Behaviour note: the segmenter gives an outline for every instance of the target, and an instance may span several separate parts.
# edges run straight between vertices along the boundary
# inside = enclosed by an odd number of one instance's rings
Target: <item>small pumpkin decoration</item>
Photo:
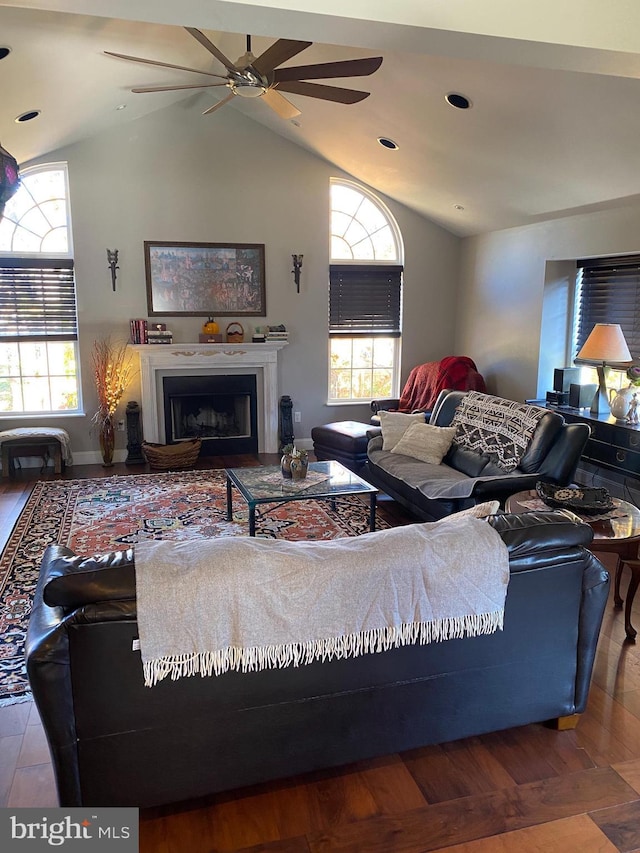
[[[213,317],[209,317],[207,321],[203,326],[203,333],[211,335],[219,333],[219,325],[215,321]]]

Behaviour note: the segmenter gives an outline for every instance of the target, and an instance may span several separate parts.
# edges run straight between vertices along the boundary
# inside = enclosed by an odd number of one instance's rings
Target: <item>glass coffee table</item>
[[[369,508],[369,530],[374,532],[377,494],[377,489],[338,462],[332,461],[313,462],[309,464],[307,476],[301,480],[285,479],[282,475],[280,465],[237,468],[226,469],[227,505],[227,520],[232,521],[233,486],[237,489],[249,508],[249,536],[255,536],[256,507],[262,504],[279,504],[300,500],[330,500],[335,511],[337,498],[349,495],[368,494],[370,499]]]

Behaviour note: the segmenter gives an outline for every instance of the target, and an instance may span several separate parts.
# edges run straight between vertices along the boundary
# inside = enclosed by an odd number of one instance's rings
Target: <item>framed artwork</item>
[[[265,244],[242,244],[167,242],[144,241],[144,246],[148,309],[149,316],[171,315],[176,316],[266,316],[265,275]]]

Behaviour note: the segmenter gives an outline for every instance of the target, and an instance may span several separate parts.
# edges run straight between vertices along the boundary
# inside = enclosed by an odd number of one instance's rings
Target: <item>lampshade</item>
[[[4,213],[4,208],[7,201],[12,197],[19,187],[19,176],[17,160],[0,145],[0,219]]]
[[[598,364],[627,364],[631,362],[632,358],[621,328],[619,324],[596,324],[576,357],[576,361]]]
[[[632,362],[631,354],[619,324],[596,324],[576,357],[575,361],[597,365],[599,385],[593,400],[591,408],[591,414],[597,416],[608,416],[610,412],[609,400],[604,372],[605,364],[617,366],[629,366]]]

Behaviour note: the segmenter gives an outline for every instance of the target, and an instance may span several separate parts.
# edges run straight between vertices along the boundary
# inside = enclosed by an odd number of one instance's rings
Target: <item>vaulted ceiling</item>
[[[131,87],[190,84],[208,79],[189,72],[130,62],[104,55],[106,50],[224,74],[221,64],[183,28],[198,27],[233,62],[245,51],[245,34],[251,34],[256,57],[279,37],[312,41],[313,45],[285,64],[296,65],[382,55],[383,65],[371,76],[318,82],[368,91],[371,96],[357,104],[344,105],[287,93],[302,114],[292,120],[280,118],[261,100],[235,99],[201,121],[224,122],[226,111],[234,109],[327,160],[366,183],[462,236],[635,201],[640,197],[640,4],[635,0],[485,0],[481,3],[453,0],[316,0],[279,0],[277,9],[264,0],[19,0],[0,4],[0,46],[12,51],[0,63],[0,141],[22,163],[182,99],[186,108],[201,113],[229,92],[224,87],[133,95]],[[470,109],[454,109],[444,98],[453,91],[471,99]],[[31,110],[42,111],[33,122],[15,123],[15,117]],[[388,137],[399,145],[395,151],[380,146],[378,137]]]

